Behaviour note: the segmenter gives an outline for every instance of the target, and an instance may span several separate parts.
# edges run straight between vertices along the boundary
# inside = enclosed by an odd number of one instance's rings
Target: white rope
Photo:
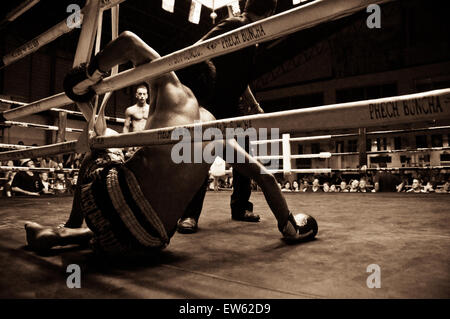
[[[33,148],[35,147],[33,146],[18,145],[12,144],[8,144],[0,143],[0,148],[6,149],[21,150]]]
[[[279,112],[254,115],[188,125],[155,129],[109,136],[103,136],[92,138],[89,142],[91,148],[99,149],[173,144],[179,142],[170,138],[175,130],[187,129],[193,137],[196,129],[201,128],[202,133],[209,128],[219,129],[225,137],[227,133],[226,128],[252,128],[256,130],[263,129],[278,128],[281,133],[315,132],[319,130],[328,130],[349,129],[363,127],[378,127],[382,126],[418,123],[433,121],[438,122],[450,119],[450,89],[439,90],[395,97],[331,105]],[[0,153],[0,160],[6,160],[27,157],[33,157],[51,155],[71,152],[75,151],[76,140],[23,151],[13,151]],[[393,105],[398,105],[398,114],[391,118],[375,118],[372,111],[374,107],[381,108]],[[422,110],[419,115],[418,109]]]
[[[52,168],[34,167],[30,167],[4,166],[0,166],[0,171],[7,171],[16,172],[23,171],[42,172],[46,172],[59,173],[57,172],[63,173],[67,173],[78,172],[79,170],[80,169],[58,168]]]
[[[293,169],[290,171],[291,173],[308,174],[326,174],[342,172],[348,172],[361,173],[370,172],[393,171],[412,171],[435,170],[445,170],[450,169],[450,166],[427,166],[423,167],[399,167],[379,168],[381,167],[375,168],[345,168],[341,169],[323,168],[301,169]],[[285,172],[281,169],[268,170],[271,174],[281,173]]]
[[[2,123],[0,123],[0,125],[4,124],[5,125],[16,126],[26,128],[34,128],[46,130],[55,131],[59,131],[60,128],[57,126],[46,125],[42,124],[30,123],[14,121],[6,121]],[[66,128],[65,131],[68,132],[83,132],[83,129],[71,128]]]
[[[76,116],[83,117],[83,116],[82,112],[64,109],[56,108],[51,108],[50,111],[59,112],[63,112],[72,115]],[[17,101],[10,100],[2,98],[0,98],[0,103],[4,103],[6,104],[24,106],[29,105],[31,105],[26,103]],[[119,118],[115,117],[105,116],[105,119],[108,121],[120,123],[124,123],[125,122],[125,118]],[[70,103],[68,104],[73,104],[73,101]]]

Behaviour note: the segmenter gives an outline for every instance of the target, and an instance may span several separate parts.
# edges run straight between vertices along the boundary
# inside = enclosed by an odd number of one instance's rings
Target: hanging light
[[[223,7],[230,6],[230,4],[233,8],[233,12],[237,12],[240,11],[239,4],[239,0],[192,0],[189,16],[189,21],[197,24],[199,23],[201,10],[202,5],[212,10],[210,16],[214,24],[217,16],[216,10]]]
[[[196,0],[192,0],[189,15],[188,20],[192,23],[198,24],[200,20],[202,4],[198,3]]]
[[[167,11],[173,13],[174,11],[175,0],[162,0],[162,8]]]
[[[212,18],[212,23],[215,24],[215,20],[217,17],[217,15],[215,11],[215,0],[212,0],[212,8],[213,6],[212,10],[213,10],[211,14],[210,13],[211,20]]]

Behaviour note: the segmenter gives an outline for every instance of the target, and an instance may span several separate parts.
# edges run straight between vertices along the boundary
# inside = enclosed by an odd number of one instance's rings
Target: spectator
[[[363,178],[361,178],[359,182],[359,192],[366,193],[366,192],[370,192],[370,191],[367,187],[367,183],[365,179]]]
[[[291,192],[292,190],[291,191],[291,186],[289,181],[286,181],[282,189],[282,192]]]
[[[306,179],[303,181],[302,188],[302,192],[308,192],[310,187],[308,182]]]
[[[323,185],[323,192],[327,193],[331,191],[330,190],[329,182],[325,182]]]
[[[298,192],[300,191],[298,182],[295,180],[294,180],[292,184],[292,189],[294,192]]]
[[[36,196],[40,196],[40,193],[43,189],[43,185],[41,180],[39,176],[34,174],[32,171],[20,171],[15,175],[11,185],[11,188],[15,195],[23,195]],[[34,162],[30,159],[24,159],[20,161],[23,167],[35,168]]]
[[[334,192],[338,192],[338,190],[335,184],[332,184],[330,187],[329,193],[330,191],[330,193]]]
[[[346,184],[345,180],[342,180],[340,184],[340,188],[339,192],[348,192],[349,190],[347,188],[347,182]]]
[[[425,192],[422,188],[420,182],[416,177],[415,179],[413,179],[412,187],[406,192],[410,193],[412,192],[415,193],[421,193]]]
[[[442,188],[436,188],[436,193],[450,193],[450,181],[446,181],[442,186]]]
[[[307,190],[307,192],[312,192],[316,193],[317,192],[322,192],[324,191],[320,188],[319,179],[315,178],[313,181],[312,187]]]
[[[68,183],[66,179],[66,177],[64,173],[57,173],[56,176],[53,186],[53,190],[58,194],[63,194],[67,192],[68,187]]]
[[[355,179],[350,182],[350,187],[349,192],[359,192],[359,181],[356,179]]]
[[[40,174],[40,176],[41,182],[43,186],[42,192],[45,194],[51,194],[52,192],[52,188],[51,190],[48,174],[47,172],[44,172]]]

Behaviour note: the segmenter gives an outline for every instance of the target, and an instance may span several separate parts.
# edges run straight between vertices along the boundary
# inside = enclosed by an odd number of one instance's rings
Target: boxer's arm
[[[263,192],[267,202],[277,220],[279,225],[285,225],[288,219],[290,212],[286,201],[282,194],[275,178],[266,168],[243,149],[234,139],[228,139],[224,144],[224,149],[225,159],[229,158],[231,151],[233,155],[233,163],[229,163],[236,170],[243,175],[256,181],[256,182]],[[244,159],[244,163],[236,163],[240,160]]]

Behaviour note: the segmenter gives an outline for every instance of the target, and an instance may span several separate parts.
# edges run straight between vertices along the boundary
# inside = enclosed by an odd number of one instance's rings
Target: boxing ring
[[[55,249],[46,256],[38,256],[25,247],[23,225],[26,220],[36,220],[45,225],[62,224],[71,208],[72,197],[51,197],[15,199],[0,198],[0,267],[2,273],[0,297],[25,298],[277,298],[285,299],[314,298],[448,298],[450,294],[450,235],[448,210],[450,197],[440,194],[332,194],[284,194],[290,208],[315,216],[319,223],[319,235],[312,243],[289,247],[282,242],[273,217],[263,195],[257,192],[251,194],[255,210],[263,216],[260,223],[241,223],[229,220],[229,195],[208,192],[206,197],[198,233],[190,235],[174,235],[169,247],[157,256],[134,263],[113,265],[94,258],[90,250],[73,247]],[[388,168],[358,168],[336,169],[328,168],[294,169],[288,164],[292,159],[311,158],[327,159],[344,153],[290,154],[290,143],[358,136],[353,133],[318,135],[318,132],[349,129],[389,127],[393,130],[367,132],[374,135],[423,130],[446,130],[450,117],[450,88],[429,92],[251,116],[109,136],[89,136],[98,119],[104,119],[104,105],[96,112],[98,106],[78,105],[81,112],[72,113],[84,117],[89,124],[87,130],[82,131],[78,140],[37,147],[2,145],[11,150],[0,153],[0,160],[12,160],[109,148],[174,144],[173,131],[184,129],[192,133],[215,129],[226,135],[228,128],[279,129],[283,137],[273,140],[255,140],[252,146],[279,143],[283,154],[262,156],[259,159],[283,159],[284,166],[272,173],[328,173],[342,171],[356,172],[392,170]],[[332,1],[318,0],[168,55],[144,65],[113,75],[93,87],[99,96],[213,57],[276,38],[360,11],[369,4],[388,2],[359,0]],[[91,1],[83,9],[83,26],[74,65],[86,61],[93,48],[94,36],[102,10],[112,8],[123,1]],[[74,103],[63,93],[56,95],[3,112],[0,117],[4,125],[30,127],[37,124],[18,122],[18,118],[44,111],[75,112],[58,108]],[[67,289],[65,268],[70,264],[79,264],[83,272],[83,289]],[[381,289],[370,289],[367,285],[367,266],[379,264],[382,274]],[[69,31],[59,24],[46,42]],[[400,170],[450,169],[446,166],[394,168]],[[241,38],[236,45],[228,46],[223,44],[234,35]],[[425,127],[398,130],[394,127],[412,124]],[[37,125],[40,129],[55,130],[60,127]],[[411,152],[407,149],[374,152]],[[3,59],[5,66],[15,61]],[[108,118],[120,124],[123,119]],[[0,167],[5,170],[21,170],[17,168]],[[349,157],[360,153],[348,152]]]
[[[2,271],[0,297],[5,298],[180,298],[261,299],[346,298],[448,298],[449,294],[450,232],[448,228],[450,196],[443,194],[351,193],[302,194],[284,193],[289,206],[300,212],[306,212],[315,216],[319,223],[319,232],[316,241],[296,246],[289,246],[282,242],[274,220],[262,194],[254,191],[251,199],[262,219],[259,223],[243,223],[229,220],[229,193],[208,192],[199,223],[199,230],[196,234],[186,235],[176,234],[168,247],[157,256],[134,263],[111,264],[94,259],[91,250],[75,247],[55,248],[49,255],[40,256],[27,249],[23,225],[26,220],[39,220],[44,226],[63,223],[71,206],[71,197],[23,198],[19,201],[0,198],[0,267]],[[80,265],[82,272],[82,289],[68,289],[66,267],[71,264]],[[367,267],[375,263],[381,267],[381,289],[369,289],[366,284],[368,278]]]

